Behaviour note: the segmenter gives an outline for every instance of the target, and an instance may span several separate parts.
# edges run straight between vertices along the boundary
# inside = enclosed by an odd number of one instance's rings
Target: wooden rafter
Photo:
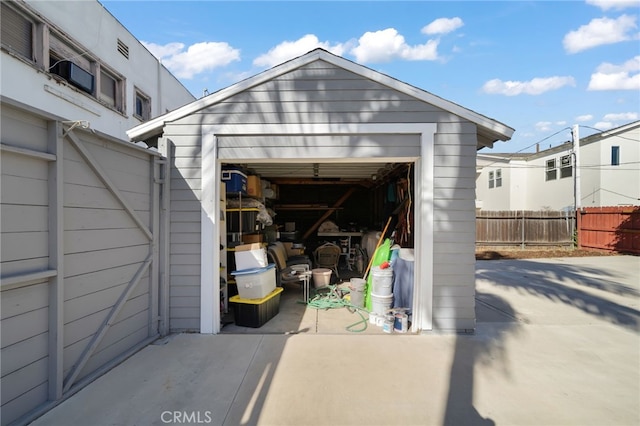
[[[319,226],[333,213],[335,209],[339,208],[356,190],[356,187],[352,187],[336,201],[332,207],[332,208],[325,212],[306,232],[303,237],[303,240],[306,240],[312,233],[316,231]]]

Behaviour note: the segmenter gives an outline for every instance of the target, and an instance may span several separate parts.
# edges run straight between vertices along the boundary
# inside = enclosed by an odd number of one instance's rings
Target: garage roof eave
[[[504,124],[406,83],[331,53],[323,49],[317,48],[304,55],[283,63],[249,78],[209,95],[133,128],[127,131],[127,135],[132,141],[136,141],[160,134],[165,124],[180,119],[217,103],[229,97],[263,83],[315,61],[321,60],[345,69],[363,77],[387,86],[459,116],[479,126],[478,134],[483,133],[491,139],[506,141],[510,139],[515,129]]]

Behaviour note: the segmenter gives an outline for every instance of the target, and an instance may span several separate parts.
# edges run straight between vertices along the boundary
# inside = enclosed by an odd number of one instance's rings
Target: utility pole
[[[574,206],[576,211],[581,208],[581,196],[580,173],[580,150],[579,125],[573,125],[572,130],[573,151],[574,169]]]
[[[573,234],[575,239],[574,243],[578,247],[580,247],[579,234],[578,225],[579,227],[579,210],[581,207],[581,195],[580,172],[580,150],[579,125],[573,125],[572,130],[573,153],[574,171],[573,175],[574,179],[574,213],[575,217],[573,222],[574,226]]]

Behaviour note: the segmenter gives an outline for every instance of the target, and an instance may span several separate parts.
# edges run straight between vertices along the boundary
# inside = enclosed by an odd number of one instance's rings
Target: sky
[[[421,89],[514,128],[512,139],[481,151],[488,153],[535,152],[536,144],[545,149],[571,140],[571,126],[578,125],[580,137],[617,127],[640,119],[640,2],[635,0],[536,1],[242,1],[99,1],[174,74],[196,98],[217,91],[319,47]]]

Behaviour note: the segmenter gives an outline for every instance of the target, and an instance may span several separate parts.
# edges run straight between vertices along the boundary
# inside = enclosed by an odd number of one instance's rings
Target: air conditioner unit
[[[94,86],[94,76],[71,61],[59,61],[50,71],[62,77],[74,86],[92,95]]]

